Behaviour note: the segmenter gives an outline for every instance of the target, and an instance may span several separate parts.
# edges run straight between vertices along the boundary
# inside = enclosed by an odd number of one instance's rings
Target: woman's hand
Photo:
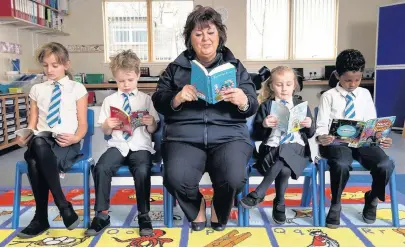
[[[194,86],[190,85],[185,85],[182,90],[176,95],[177,100],[181,103],[183,103],[189,101],[198,101],[197,92],[196,88]]]
[[[224,101],[229,102],[230,102],[235,105],[239,106],[243,106],[247,104],[248,103],[248,99],[245,93],[239,88],[233,88],[225,90],[223,96],[222,96]]]
[[[63,133],[62,134],[58,134],[56,137],[56,141],[58,145],[62,147],[66,147],[76,143],[80,142],[80,138],[77,136],[73,134],[69,134]]]
[[[384,137],[386,138],[382,138],[379,143],[380,143],[381,147],[385,149],[390,148],[392,144],[392,139],[388,137]]]
[[[19,136],[17,136],[16,141],[19,146],[22,147],[26,146],[27,144],[33,136],[34,134],[35,133],[31,133],[31,134],[24,138]]]
[[[262,126],[263,124],[263,127],[268,128],[273,128],[277,126],[278,120],[275,116],[269,115],[263,120]]]
[[[319,135],[317,138],[317,140],[321,145],[326,146],[330,144],[334,141],[335,138],[333,136],[329,135]]]
[[[300,125],[305,128],[310,128],[312,123],[312,119],[310,117],[306,117],[301,123],[300,121]]]

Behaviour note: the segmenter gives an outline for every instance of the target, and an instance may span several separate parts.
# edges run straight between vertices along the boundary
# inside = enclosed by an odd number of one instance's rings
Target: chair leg
[[[13,208],[12,227],[13,229],[17,229],[19,226],[20,208],[21,194],[22,176],[22,172],[21,174],[18,164],[16,167],[15,177],[14,194]]]
[[[399,227],[399,219],[398,206],[396,194],[396,178],[395,171],[393,171],[392,175],[391,175],[389,184],[390,190],[391,204],[392,218],[393,226],[395,227]]]
[[[312,178],[311,182],[312,194],[312,206],[313,224],[315,226],[319,226],[319,213],[318,209],[319,207],[319,203],[317,197],[317,173],[316,166],[314,165],[312,165]]]
[[[250,226],[249,225],[249,209],[244,208],[243,211],[243,225],[246,227]],[[246,196],[249,192],[249,177],[248,175],[248,179],[244,187],[242,197]]]
[[[167,216],[168,220],[167,218],[167,224],[168,228],[172,228],[173,226],[173,197],[168,191],[167,193],[168,198],[167,207],[167,214],[168,212]]]
[[[322,159],[318,161],[319,175],[319,191],[320,195],[319,206],[319,222],[321,227],[325,227],[326,226],[325,219],[326,218],[325,213],[325,175],[326,163],[328,163],[324,160]]]
[[[84,196],[83,211],[84,211],[83,215],[84,228],[88,228],[90,225],[90,184],[89,180],[90,176],[90,163],[86,161],[82,163],[84,163],[83,170],[83,178]]]
[[[238,225],[239,227],[243,227],[244,225],[243,219],[244,217],[243,215],[244,211],[243,207],[239,203],[242,198],[242,192],[240,192],[240,193],[236,195],[235,201],[237,202],[237,205],[236,205],[238,209]]]
[[[311,199],[310,191],[310,187],[311,177],[309,177],[305,176],[303,188],[303,191],[301,201],[301,207],[309,207],[310,203],[310,197]]]
[[[163,187],[163,205],[164,221],[164,225],[167,226],[168,226],[168,214],[167,205],[168,205],[167,203],[168,199],[167,190],[165,186],[161,186]]]

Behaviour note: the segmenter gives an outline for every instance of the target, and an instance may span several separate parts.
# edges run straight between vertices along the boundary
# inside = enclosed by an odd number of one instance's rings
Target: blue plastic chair
[[[89,183],[90,167],[95,161],[91,158],[92,154],[92,137],[94,134],[94,111],[88,108],[87,114],[88,130],[83,140],[83,144],[81,150],[84,155],[82,159],[74,164],[66,173],[73,174],[71,173],[83,174],[84,201],[83,206],[83,217],[84,227],[88,227],[90,220],[90,192]],[[12,228],[15,229],[19,227],[20,207],[21,196],[22,176],[24,174],[28,174],[28,164],[24,161],[19,161],[16,165],[15,181],[14,192],[13,213],[12,222]]]
[[[151,176],[159,176],[163,177],[163,165],[161,155],[161,149],[162,137],[164,126],[164,116],[159,113],[159,119],[160,119],[158,128],[155,133],[152,134],[152,140],[154,143],[154,149],[156,152],[152,157],[153,164],[151,170]],[[168,210],[168,203],[173,204],[173,198],[163,185],[163,202],[164,220],[164,224],[168,227],[173,227],[173,211]],[[114,176],[115,177],[133,177],[129,170],[128,166],[123,164]],[[104,135],[105,140],[109,140],[111,137],[111,135]],[[92,170],[95,167],[93,166]]]
[[[326,226],[325,205],[325,173],[329,168],[327,161],[327,159],[319,158],[317,162],[319,173],[320,208],[319,216],[320,220],[320,226]],[[396,175],[394,170],[390,178],[389,184],[390,192],[391,204],[392,218],[393,226],[399,227],[399,220],[398,205],[396,195]],[[352,164],[353,171],[365,171],[370,172],[362,166],[358,161],[354,160]],[[318,106],[314,110],[315,118],[317,117],[318,111]]]
[[[317,197],[316,170],[316,166],[312,163],[308,163],[308,166],[304,169],[303,174],[305,177],[302,196],[301,201],[301,207],[310,207],[311,197],[312,195],[312,204],[313,226],[319,226],[319,216],[318,211],[319,207]],[[255,163],[255,158],[252,157],[249,162],[246,168],[248,177],[258,176],[263,177],[256,169],[252,167]],[[247,118],[247,124],[251,137],[252,137],[253,127],[253,123],[255,116]],[[243,221],[245,226],[249,226],[249,209],[244,209],[243,216]],[[246,196],[249,192],[249,179],[244,188],[243,192],[243,196]],[[252,145],[255,145],[255,142],[253,138],[251,138]]]
[[[322,227],[326,226],[325,205],[325,173],[329,168],[326,159],[321,158],[318,161],[319,176],[320,186],[320,224]],[[399,219],[398,206],[396,194],[396,175],[394,170],[390,178],[389,185],[390,191],[391,205],[392,217],[393,227],[399,227]],[[365,171],[370,172],[362,166],[358,161],[353,161],[352,165],[353,171]]]

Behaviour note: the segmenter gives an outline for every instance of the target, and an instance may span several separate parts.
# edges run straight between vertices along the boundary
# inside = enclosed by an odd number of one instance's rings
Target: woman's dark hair
[[[208,6],[204,7],[200,5],[197,5],[192,12],[188,15],[184,29],[183,34],[185,41],[185,45],[188,51],[193,51],[191,40],[191,34],[193,29],[197,26],[203,28],[209,27],[209,22],[215,25],[218,31],[219,37],[219,44],[217,50],[220,51],[223,47],[227,40],[226,27],[222,22],[222,19],[220,14],[212,8]]]
[[[345,73],[350,71],[355,72],[363,72],[365,67],[365,60],[363,56],[360,51],[352,49],[348,49],[343,51],[337,56],[336,63],[336,71],[339,76],[341,76]]]

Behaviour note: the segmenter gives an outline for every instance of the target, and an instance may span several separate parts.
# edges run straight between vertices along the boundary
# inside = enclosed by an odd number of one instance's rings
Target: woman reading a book
[[[233,204],[235,195],[241,190],[246,181],[245,167],[252,154],[253,149],[246,124],[246,118],[257,112],[258,104],[254,85],[244,67],[224,45],[226,41],[226,27],[222,22],[220,14],[210,7],[197,6],[187,19],[183,33],[187,50],[178,56],[166,69],[162,75],[152,99],[156,110],[164,115],[166,127],[163,145],[163,156],[165,167],[164,184],[171,194],[175,196],[188,219],[194,231],[202,231],[206,226],[206,204],[202,195],[199,191],[199,183],[202,176],[205,172],[209,173],[214,189],[214,194],[211,206],[211,227],[215,230],[220,231],[224,229]],[[218,67],[228,63],[237,69],[230,76],[236,79],[234,87],[224,90],[221,102],[211,104],[197,97],[197,90],[194,86],[191,64],[193,60],[198,62],[209,72]],[[227,77],[224,81],[231,79]]]

